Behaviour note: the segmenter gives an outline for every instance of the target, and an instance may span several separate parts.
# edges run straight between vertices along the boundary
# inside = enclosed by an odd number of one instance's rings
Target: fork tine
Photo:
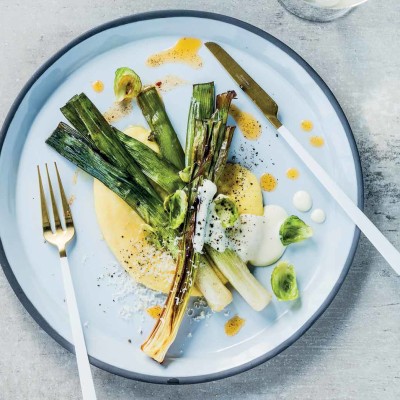
[[[65,221],[67,227],[72,226],[73,226],[73,220],[72,215],[69,204],[67,200],[60,176],[56,162],[54,162],[55,167],[61,196],[64,215]]]
[[[42,227],[44,232],[48,230],[51,230],[51,227],[48,213],[46,201],[41,177],[39,165],[37,165],[37,169],[39,182],[40,194],[41,205],[42,221]]]
[[[56,230],[61,229],[62,229],[61,223],[57,207],[53,190],[51,182],[47,163],[46,164],[45,163],[48,181],[48,182],[50,193],[51,200],[54,218],[55,226]]]

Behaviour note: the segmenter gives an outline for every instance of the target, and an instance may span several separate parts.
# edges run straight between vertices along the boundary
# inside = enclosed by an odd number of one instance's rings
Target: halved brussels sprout
[[[311,227],[306,224],[306,223],[296,216],[292,215],[287,218],[282,224],[279,232],[281,241],[284,246],[294,243],[302,241],[313,236],[313,231]]]
[[[176,229],[184,222],[185,217],[187,210],[188,204],[187,193],[183,190],[177,190],[176,192],[166,198],[164,202],[164,207],[169,213],[170,220],[170,224],[171,228]]]
[[[115,73],[114,86],[114,92],[116,97],[116,101],[120,102],[124,100],[130,100],[136,97],[141,92],[142,84],[140,78],[133,70],[127,67],[122,67],[117,69]]]
[[[299,296],[294,266],[285,261],[282,261],[275,267],[272,273],[271,278],[271,283],[272,289],[278,300],[283,301],[289,301],[297,299]]]
[[[221,194],[216,197],[214,201],[215,207],[215,211],[221,223],[223,228],[229,228],[234,226],[239,217],[239,212],[236,203],[229,197],[225,195]]]

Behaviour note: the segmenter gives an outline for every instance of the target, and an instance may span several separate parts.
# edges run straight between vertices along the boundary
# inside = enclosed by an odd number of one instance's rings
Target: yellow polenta
[[[174,275],[175,263],[171,256],[167,253],[157,249],[146,241],[143,220],[120,198],[100,182],[95,179],[94,184],[94,195],[95,209],[99,225],[105,241],[119,262],[136,281],[154,290],[160,291],[165,293],[169,291]],[[230,196],[235,200],[241,213],[250,213],[262,216],[263,211],[261,189],[255,176],[248,170],[238,165],[228,164],[221,180],[222,184],[219,188],[220,192]],[[158,147],[156,143],[148,141],[149,131],[142,127],[132,126],[125,130],[125,133],[139,140],[158,152]],[[192,295],[200,295],[195,287]]]
[[[252,172],[246,168],[238,164],[227,164],[221,177],[218,184],[219,192],[229,196],[234,200],[238,208],[240,214],[244,214],[263,215],[263,202],[261,188],[258,180]]]

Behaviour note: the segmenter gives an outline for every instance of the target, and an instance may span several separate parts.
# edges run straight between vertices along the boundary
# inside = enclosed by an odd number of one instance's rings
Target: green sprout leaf
[[[228,228],[233,227],[239,216],[239,212],[236,203],[229,197],[225,195],[219,194],[214,201],[215,207],[215,211],[223,227],[224,228]]]
[[[187,183],[189,182],[191,177],[192,168],[191,166],[187,166],[181,171],[178,172],[179,176],[183,182]]]
[[[186,192],[183,190],[177,190],[176,192],[166,198],[164,202],[164,207],[169,214],[170,224],[171,229],[177,229],[184,221],[188,206],[188,200]]]
[[[306,224],[306,223],[296,216],[292,215],[287,218],[283,223],[280,228],[279,232],[281,241],[284,246],[294,243],[302,241],[313,236],[313,231],[311,227]]]
[[[140,78],[133,70],[127,67],[122,67],[117,69],[115,73],[114,84],[114,92],[116,97],[116,101],[120,102],[124,100],[130,100],[136,97],[141,92],[142,84]]]
[[[289,301],[297,299],[299,296],[294,266],[285,261],[282,261],[275,267],[272,273],[271,278],[271,283],[272,289],[274,293],[279,301]]]

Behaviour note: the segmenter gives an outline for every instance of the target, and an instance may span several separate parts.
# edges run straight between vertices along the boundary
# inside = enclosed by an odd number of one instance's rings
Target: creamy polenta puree
[[[94,180],[94,195],[95,209],[102,234],[105,241],[119,262],[136,281],[151,289],[167,293],[169,290],[174,276],[175,262],[167,252],[157,249],[147,242],[144,222],[131,207],[110,190],[97,180]],[[236,203],[240,213],[263,215],[263,209],[261,189],[257,179],[249,170],[236,164],[227,164],[221,180],[222,184],[219,187],[219,192],[232,197]],[[148,141],[149,131],[142,127],[136,126],[131,126],[125,130],[126,134],[139,140],[158,152],[157,143]],[[195,296],[201,295],[195,287],[191,293]]]

